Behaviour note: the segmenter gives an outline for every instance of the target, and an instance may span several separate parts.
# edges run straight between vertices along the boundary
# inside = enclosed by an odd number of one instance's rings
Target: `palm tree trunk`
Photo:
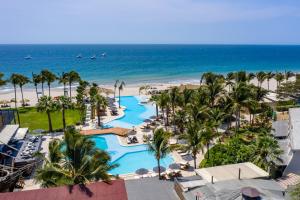
[[[160,163],[160,159],[157,159],[158,169],[159,181],[161,178],[161,174]]]
[[[100,108],[98,104],[97,106],[97,114],[98,122],[98,126],[101,127],[100,118]]]
[[[42,94],[44,97],[44,82],[41,83],[42,87]]]
[[[70,99],[72,102],[71,97],[72,99],[71,88],[71,82],[69,82],[69,94],[70,92],[69,97],[70,95]]]
[[[120,88],[119,90],[119,108],[121,108],[121,101],[120,92]]]
[[[196,159],[196,154],[193,155],[194,163],[194,169],[198,168],[197,167],[196,161],[197,157]]]
[[[25,105],[23,94],[22,86],[20,86],[22,99],[22,106],[26,106]]]
[[[269,89],[269,80],[270,82],[269,78],[267,82],[268,82],[268,91]]]
[[[16,85],[14,85],[15,101],[15,109],[17,113],[18,123],[20,127],[20,118],[17,105],[17,100],[16,89]]]
[[[207,158],[209,159],[210,158],[209,149],[209,141],[206,146],[207,146]]]
[[[63,124],[63,129],[65,130],[66,129],[66,125],[65,114],[65,109],[63,104],[62,108],[62,112]]]
[[[156,115],[158,118],[158,108],[157,104],[155,104],[156,106]]]
[[[37,84],[35,84],[35,88],[37,99],[38,102],[39,100],[38,95]]]
[[[166,111],[166,124],[168,127],[169,123],[169,108],[167,106]]]
[[[50,83],[48,83],[48,90],[49,98],[51,96],[50,93]]]
[[[49,127],[49,132],[53,132],[52,123],[50,112],[48,110],[47,114]]]

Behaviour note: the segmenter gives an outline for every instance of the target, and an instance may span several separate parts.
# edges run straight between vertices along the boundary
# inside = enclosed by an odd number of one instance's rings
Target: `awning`
[[[19,127],[19,125],[6,125],[2,130],[0,133],[0,144],[8,144],[8,143],[11,139],[16,133]]]
[[[28,128],[19,128],[14,138],[14,139],[19,140],[21,140],[25,138],[27,131],[28,133]]]

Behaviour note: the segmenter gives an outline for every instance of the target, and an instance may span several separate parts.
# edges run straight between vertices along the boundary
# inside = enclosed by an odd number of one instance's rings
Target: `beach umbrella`
[[[153,116],[150,117],[150,119],[156,119],[157,117],[153,115]]]
[[[157,166],[153,168],[153,171],[157,173],[158,173],[158,171],[159,167]],[[166,168],[162,166],[160,166],[160,171],[162,172],[166,171]]]
[[[254,198],[258,198],[260,196],[260,192],[256,189],[251,187],[245,187],[241,189],[241,191],[242,195],[247,197]]]
[[[143,175],[148,173],[149,171],[149,170],[145,168],[141,168],[135,171],[135,173],[139,175]]]
[[[153,121],[149,119],[145,119],[144,122],[149,123]]]
[[[176,163],[173,163],[169,165],[169,168],[172,169],[180,169],[180,165]]]

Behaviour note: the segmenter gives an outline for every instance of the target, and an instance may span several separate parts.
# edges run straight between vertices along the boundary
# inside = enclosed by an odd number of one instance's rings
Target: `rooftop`
[[[274,129],[270,132],[274,135],[274,137],[278,138],[287,137],[288,135],[288,121],[286,120],[281,120],[279,121],[273,121],[272,124],[272,129]]]
[[[0,144],[8,144],[8,143],[11,139],[16,133],[19,127],[19,125],[7,125],[1,130],[0,135]]]
[[[84,188],[77,185],[72,188],[65,186],[50,188],[41,189],[16,192],[4,193],[0,193],[0,199],[11,200],[43,200],[63,199],[66,200],[84,200],[82,199],[91,200],[128,200],[127,196],[124,180],[118,179],[120,180],[111,181],[111,183],[109,184],[103,182],[99,182],[88,184]]]
[[[141,200],[139,199],[148,200],[175,200],[179,199],[174,189],[173,190],[174,184],[174,183],[170,181],[164,181],[160,180],[159,181],[157,177],[153,178],[148,178],[132,180],[127,180],[125,183],[128,196],[128,200]]]
[[[291,127],[290,134],[292,149],[295,150],[300,150],[300,108],[291,108],[289,109],[290,123]]]
[[[265,171],[258,167],[252,163],[248,162],[244,163],[234,164],[205,168],[199,169],[197,169],[194,171],[205,180],[210,183],[213,176],[213,182],[217,182],[221,181],[238,179],[239,177],[239,169],[241,173],[239,178],[244,179],[265,178],[269,177],[269,174]]]
[[[235,180],[221,181],[213,184],[209,183],[204,186],[199,187],[184,193],[183,194],[186,200],[194,200],[197,195],[201,197],[200,199],[213,200],[237,200],[242,199],[241,189],[247,187],[255,188],[259,191],[261,199],[283,199],[283,195],[284,189],[280,187],[280,185],[273,180],[253,179],[248,179],[246,180]]]

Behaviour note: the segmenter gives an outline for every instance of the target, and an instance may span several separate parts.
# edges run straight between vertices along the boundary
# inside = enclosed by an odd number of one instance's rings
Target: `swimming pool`
[[[110,134],[105,135],[101,135],[89,136],[95,142],[97,147],[108,152],[111,157],[111,164],[118,164],[120,166],[110,171],[111,174],[115,175],[119,174],[123,174],[134,173],[137,169],[144,168],[151,170],[157,165],[157,161],[152,153],[148,151],[148,146],[144,144],[140,145],[128,146],[124,146],[120,145],[117,136]],[[167,168],[170,164],[174,162],[172,156],[168,155],[160,161],[161,165]]]
[[[139,125],[143,123],[145,119],[149,118],[154,115],[156,114],[155,108],[156,107],[151,104],[139,104],[140,100],[141,102],[141,97],[137,96],[121,96],[121,105],[125,107],[126,108],[124,111],[125,113],[123,117],[117,119],[107,123],[104,124],[107,126],[120,127],[127,128],[131,128],[135,126]]]

